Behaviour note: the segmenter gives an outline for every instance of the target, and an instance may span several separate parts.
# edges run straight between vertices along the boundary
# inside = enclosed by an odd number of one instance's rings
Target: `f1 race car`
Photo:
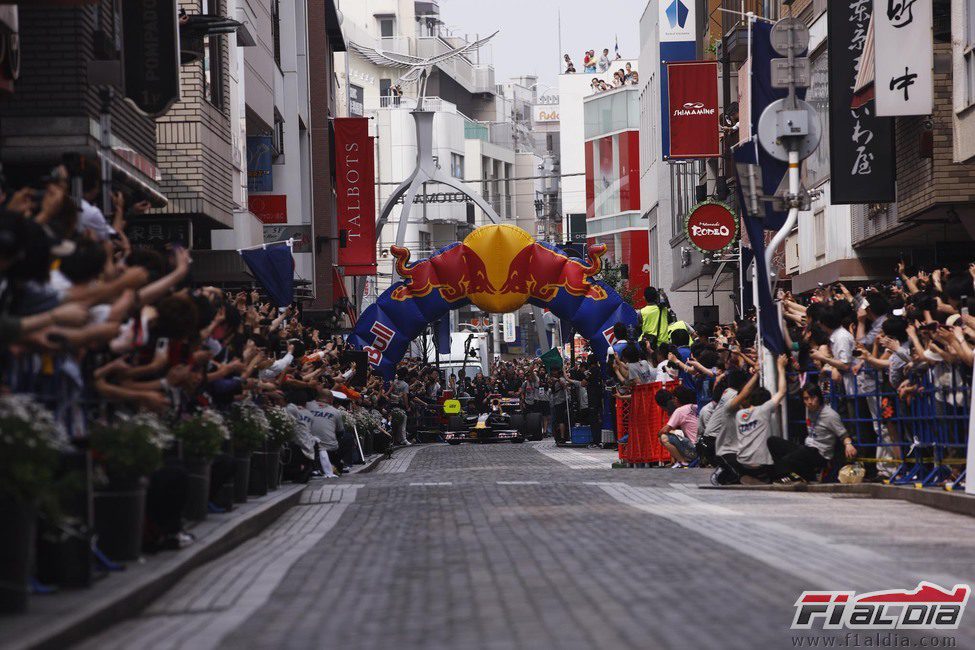
[[[447,429],[444,434],[445,441],[452,445],[458,445],[462,442],[473,442],[480,443],[509,441],[513,443],[522,443],[526,440],[542,440],[541,416],[537,413],[527,414],[515,413],[521,406],[517,399],[494,397],[489,401],[489,409],[486,413],[450,415]]]

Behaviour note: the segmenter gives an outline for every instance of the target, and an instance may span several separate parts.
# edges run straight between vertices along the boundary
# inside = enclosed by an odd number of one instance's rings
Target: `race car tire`
[[[448,443],[449,445],[454,446],[458,446],[460,445],[460,441],[458,440],[449,440]]]
[[[465,428],[465,421],[463,417],[459,415],[450,415],[448,421],[448,431],[463,431]]]
[[[510,440],[514,444],[518,444],[523,443],[525,442],[525,438],[524,436],[520,436]]]
[[[526,419],[524,415],[520,414],[512,414],[510,417],[511,428],[516,430],[523,436],[525,435]]]
[[[526,426],[523,435],[527,440],[536,441],[541,441],[543,438],[542,421],[541,414],[535,413],[530,413],[525,416]]]

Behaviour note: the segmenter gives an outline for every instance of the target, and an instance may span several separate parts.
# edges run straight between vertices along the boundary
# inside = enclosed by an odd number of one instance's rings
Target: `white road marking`
[[[709,503],[685,490],[650,487],[633,487],[621,482],[590,482],[602,489],[619,502],[653,515],[661,517],[778,570],[795,576],[807,582],[809,589],[837,589],[837,568],[842,567],[841,576],[849,588],[915,585],[920,578],[949,586],[961,582],[955,576],[926,574],[918,575],[906,568],[899,567],[889,556],[843,536],[842,532],[827,528],[813,531],[796,527],[787,519],[794,511],[789,504],[778,502],[782,521],[752,516],[749,505],[741,506],[732,501],[724,501],[724,505]],[[817,495],[802,494],[796,501],[795,508],[818,507]]]
[[[606,469],[611,469],[613,457],[601,454],[597,457],[577,450],[557,447],[553,441],[548,440],[532,445],[535,450],[561,463],[571,469],[589,470]]]

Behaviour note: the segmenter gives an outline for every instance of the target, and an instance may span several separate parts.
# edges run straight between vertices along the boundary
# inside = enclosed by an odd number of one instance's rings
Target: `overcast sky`
[[[501,29],[488,50],[496,70],[496,81],[500,82],[514,76],[537,73],[542,83],[555,84],[561,54],[558,50],[559,35],[558,18],[561,9],[562,47],[571,57],[579,70],[584,50],[609,48],[612,55],[616,35],[619,40],[620,51],[623,57],[637,59],[639,52],[639,19],[646,3],[642,0],[510,0],[439,0],[442,19],[453,30],[462,34],[478,34],[482,36]]]

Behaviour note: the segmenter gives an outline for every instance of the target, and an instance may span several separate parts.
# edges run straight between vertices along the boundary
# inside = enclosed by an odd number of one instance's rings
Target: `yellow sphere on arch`
[[[498,293],[507,279],[511,263],[515,256],[526,247],[532,245],[535,240],[527,231],[509,224],[492,224],[475,229],[462,242],[481,259],[485,265],[490,282],[496,293],[483,292],[468,294],[471,302],[485,311],[492,313],[506,313],[515,311],[527,302],[528,294],[514,292]]]

